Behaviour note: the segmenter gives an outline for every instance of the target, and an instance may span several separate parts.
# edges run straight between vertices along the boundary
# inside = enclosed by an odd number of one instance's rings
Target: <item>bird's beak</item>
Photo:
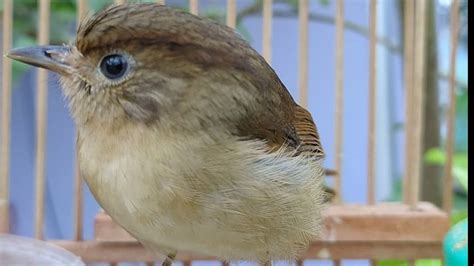
[[[64,74],[71,73],[71,68],[65,61],[66,58],[70,51],[68,47],[62,46],[38,46],[34,47],[19,48],[13,49],[6,55],[9,58],[28,64],[38,67],[47,69],[56,72],[60,74]]]

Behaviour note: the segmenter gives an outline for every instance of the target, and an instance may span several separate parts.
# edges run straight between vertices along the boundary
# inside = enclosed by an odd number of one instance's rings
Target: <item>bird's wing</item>
[[[316,126],[313,120],[311,114],[307,110],[297,104],[294,109],[294,119],[293,124],[297,135],[299,139],[299,145],[296,152],[319,159],[324,157],[324,152]]]
[[[240,83],[244,90],[253,90],[254,100],[249,106],[253,107],[253,111],[244,112],[235,125],[237,126],[237,135],[251,139],[259,139],[266,142],[270,152],[274,152],[283,148],[296,152],[296,155],[303,155],[318,159],[324,158],[324,152],[316,126],[311,115],[307,110],[296,103],[289,92],[270,67],[261,61],[262,68],[266,68],[263,72],[269,75],[260,75],[261,78],[253,73],[248,73],[238,77],[244,81]],[[252,81],[250,86],[248,80]],[[266,83],[262,83],[266,78]],[[246,110],[251,108],[242,108]]]
[[[316,126],[311,115],[307,110],[293,102],[285,107],[273,108],[262,108],[262,111],[256,114],[248,114],[238,124],[238,135],[242,137],[246,137],[250,139],[260,139],[266,141],[269,152],[276,152],[282,148],[286,148],[290,151],[294,151],[296,155],[303,155],[317,159],[322,159],[324,156],[324,152]],[[268,104],[268,106],[276,106],[274,105]],[[262,106],[267,103],[261,103]]]
[[[304,108],[296,104],[282,85],[280,94],[281,100],[281,105],[279,109],[274,109],[269,112],[261,112],[256,116],[251,115],[239,123],[239,135],[264,140],[267,144],[269,152],[274,152],[279,150],[284,147],[295,152],[295,155],[302,155],[313,158],[317,160],[322,160],[325,155],[317,128],[310,113]],[[336,192],[326,185],[322,185],[325,192],[325,201],[330,202],[335,198]],[[334,175],[332,170],[324,169],[326,175]]]
[[[311,114],[307,110],[297,104],[294,110],[294,114],[295,114],[293,123],[295,127],[296,133],[300,140],[300,144],[297,149],[298,153],[318,159],[322,159],[325,155],[316,126],[313,120]],[[326,202],[332,201],[335,197],[336,193],[333,189],[326,185],[324,185],[323,188],[326,193]],[[325,168],[325,174],[328,175],[332,171]]]

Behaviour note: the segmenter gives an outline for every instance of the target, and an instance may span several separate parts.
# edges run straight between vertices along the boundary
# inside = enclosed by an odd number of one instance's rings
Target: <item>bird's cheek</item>
[[[77,96],[80,91],[85,89],[88,85],[86,85],[88,84],[78,77],[74,75],[61,75],[60,74],[59,79],[63,93],[68,99],[70,99],[75,96]]]
[[[118,98],[118,101],[123,109],[123,110],[128,116],[128,117],[140,122],[147,123],[145,124],[151,123],[159,119],[160,111],[160,103],[155,98],[151,97],[147,97],[146,95],[136,93],[134,94],[125,94]]]

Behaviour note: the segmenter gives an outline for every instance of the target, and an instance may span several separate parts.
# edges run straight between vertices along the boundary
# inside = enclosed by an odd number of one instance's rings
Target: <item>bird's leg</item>
[[[156,257],[160,257],[164,254],[167,254],[167,256],[164,261],[163,260],[162,266],[171,266],[176,256],[177,252],[177,250],[176,250],[158,245],[156,243],[144,240],[141,240],[142,245],[149,251],[154,253]]]
[[[172,253],[170,253],[168,254],[166,259],[163,261],[162,266],[171,266],[176,256],[176,252]]]

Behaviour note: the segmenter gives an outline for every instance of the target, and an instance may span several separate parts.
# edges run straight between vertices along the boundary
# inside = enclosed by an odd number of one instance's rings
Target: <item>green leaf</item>
[[[468,217],[468,213],[466,209],[459,211],[455,212],[452,214],[450,219],[451,225],[452,226],[456,224],[462,220],[466,219]]]
[[[467,152],[461,152],[463,153],[458,153],[453,156],[453,166],[452,173],[457,182],[458,182],[465,191],[468,191],[468,177],[467,170],[468,163]],[[446,158],[445,152],[438,148],[432,148],[427,151],[424,156],[425,162],[436,165],[440,165],[442,166],[445,164]]]
[[[453,174],[457,181],[465,191],[468,191],[468,177],[467,168],[460,167],[454,166],[453,169]]]
[[[425,259],[421,260],[417,260],[415,264],[417,266],[442,266],[442,264],[441,260],[431,259]]]
[[[458,167],[460,167],[466,169],[467,169],[468,165],[468,161],[467,152],[463,152],[461,153],[456,153],[453,158],[453,164]]]
[[[407,266],[407,263],[405,261],[397,260],[383,260],[381,261],[377,261],[376,266]]]
[[[425,162],[432,164],[439,165],[443,165],[445,161],[445,153],[439,148],[430,148],[425,154],[424,158]]]
[[[376,266],[406,266],[408,265],[406,261],[400,260],[383,260],[381,261],[377,261]],[[415,265],[418,266],[442,266],[441,260],[435,259],[419,259],[421,260],[416,260]]]

